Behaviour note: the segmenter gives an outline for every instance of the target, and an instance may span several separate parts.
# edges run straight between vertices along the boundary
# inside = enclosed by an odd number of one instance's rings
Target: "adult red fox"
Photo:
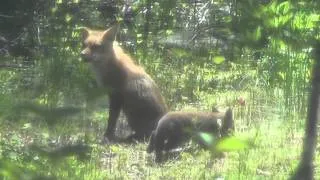
[[[109,113],[108,125],[104,135],[104,142],[115,141],[115,126],[121,110],[122,110],[126,116],[129,125],[134,132],[133,134],[128,137],[128,140],[142,140],[149,137],[152,131],[156,126],[158,121],[167,111],[167,107],[158,87],[151,77],[139,65],[135,64],[131,57],[125,53],[115,42],[115,37],[118,29],[118,25],[115,25],[104,31],[94,30],[83,28],[82,36],[84,49],[82,50],[81,55],[85,62],[89,63],[96,76],[96,80],[100,86],[108,88],[108,92],[110,104]]]
[[[234,123],[233,118],[232,111],[230,108],[225,112],[169,112],[159,120],[157,127],[152,133],[147,150],[148,154],[155,150],[156,162],[160,162],[163,160],[162,157],[163,151],[168,151],[176,147],[191,138],[196,136],[199,132],[203,132],[211,134],[217,138],[224,137],[228,136],[234,129]],[[195,138],[199,144],[206,145],[199,139]]]

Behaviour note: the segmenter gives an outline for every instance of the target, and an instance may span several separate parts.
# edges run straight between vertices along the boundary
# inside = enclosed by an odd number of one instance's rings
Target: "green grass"
[[[2,158],[23,169],[27,169],[46,176],[54,176],[60,179],[212,179],[221,177],[225,179],[286,179],[295,167],[298,161],[302,145],[303,129],[302,125],[298,128],[293,123],[280,118],[282,114],[273,113],[269,106],[258,108],[262,111],[255,112],[253,108],[249,113],[250,102],[246,107],[234,107],[234,114],[237,128],[235,136],[243,138],[253,139],[254,143],[252,147],[238,152],[226,152],[224,157],[214,157],[210,151],[193,148],[173,157],[161,165],[155,163],[153,154],[147,154],[145,150],[148,143],[141,143],[130,145],[121,144],[108,146],[98,144],[97,139],[101,138],[103,128],[94,132],[88,128],[84,128],[84,132],[80,132],[76,133],[75,123],[72,121],[63,125],[58,125],[52,129],[41,126],[35,126],[35,122],[31,127],[17,123],[7,123],[1,127],[1,150]],[[47,145],[51,142],[60,140],[60,142],[54,142],[55,145],[72,143],[86,138],[84,137],[91,136],[89,143],[92,147],[92,151],[89,159],[82,161],[74,157],[62,158],[58,160],[52,159],[50,157],[42,156],[28,149],[28,144],[36,142],[43,145]],[[94,114],[95,118],[101,119],[101,124],[97,126],[104,126],[102,122],[106,118],[105,115],[98,116]],[[304,121],[304,119],[297,119],[297,121]],[[7,172],[10,168],[4,168]],[[246,118],[251,116],[251,120]],[[316,177],[320,177],[318,173]],[[25,173],[25,170],[20,173]]]
[[[48,177],[59,179],[167,179],[264,179],[286,179],[295,168],[299,160],[304,132],[304,124],[306,117],[306,108],[298,110],[287,110],[295,108],[294,103],[289,107],[285,105],[285,95],[282,89],[268,87],[257,73],[253,71],[248,71],[248,78],[236,89],[225,87],[225,85],[238,83],[239,76],[232,77],[233,71],[226,71],[216,72],[215,76],[224,77],[218,81],[219,88],[208,91],[193,89],[194,98],[199,100],[189,104],[190,99],[184,99],[180,102],[174,102],[173,110],[186,110],[211,111],[212,105],[220,107],[233,107],[236,130],[235,136],[244,139],[250,140],[250,145],[247,149],[224,153],[223,157],[216,157],[214,153],[194,147],[172,155],[166,163],[158,164],[154,163],[154,155],[146,153],[147,142],[130,145],[126,144],[104,145],[99,144],[106,126],[107,114],[105,108],[106,104],[101,102],[86,104],[80,113],[72,116],[63,117],[53,125],[48,125],[43,119],[44,117],[36,113],[9,111],[9,107],[16,102],[15,98],[2,94],[0,106],[5,108],[1,110],[0,121],[0,178],[5,179],[32,179],[37,176],[41,175],[41,179]],[[60,158],[44,155],[30,148],[30,144],[36,144],[43,148],[51,149],[70,144],[74,144],[80,142],[90,145],[92,149],[87,159],[80,159],[75,156]],[[316,171],[315,179],[320,178],[320,174],[318,170],[319,154],[316,153]],[[242,106],[237,102],[238,97],[243,97],[246,103]],[[168,86],[173,90],[174,82]],[[124,134],[128,132],[120,132]]]

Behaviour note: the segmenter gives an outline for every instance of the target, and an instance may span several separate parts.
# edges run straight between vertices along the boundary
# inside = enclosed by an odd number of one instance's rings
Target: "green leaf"
[[[261,26],[259,26],[255,29],[254,36],[255,37],[253,37],[255,41],[259,40],[261,37]]]
[[[69,14],[66,14],[65,19],[66,22],[70,22],[72,18],[73,17]]]
[[[318,14],[312,14],[308,16],[310,21],[314,22],[318,22],[320,19],[320,15]]]
[[[116,153],[117,152],[118,152],[122,149],[118,146],[112,145],[114,146],[110,146],[111,151]]]
[[[289,1],[285,1],[281,3],[278,5],[276,12],[277,10],[277,13],[283,14],[287,14],[291,8],[291,5]]]
[[[52,9],[51,7],[51,13],[53,13],[57,12],[58,8],[57,7],[53,7]]]
[[[166,35],[170,35],[174,33],[173,32],[171,29],[167,29],[169,30],[166,30]]]
[[[285,73],[283,72],[278,72],[278,74],[282,80],[285,80]]]
[[[43,134],[42,132],[42,136],[44,139],[48,139],[50,137],[48,133],[44,132]]]
[[[32,127],[31,123],[25,123],[22,128],[23,129],[28,129]]]
[[[217,56],[213,57],[213,62],[216,64],[220,64],[224,62],[225,60],[224,56]]]
[[[202,142],[206,145],[209,146],[213,145],[213,144],[215,141],[215,139],[213,135],[208,133],[200,132],[199,131],[198,135],[201,141]]]
[[[182,98],[181,96],[182,100],[186,100],[190,99],[186,96],[182,96]]]
[[[247,140],[242,139],[235,137],[230,137],[225,139],[224,139],[218,142],[216,146],[216,150],[221,151],[237,151],[245,149],[249,147],[249,144]]]

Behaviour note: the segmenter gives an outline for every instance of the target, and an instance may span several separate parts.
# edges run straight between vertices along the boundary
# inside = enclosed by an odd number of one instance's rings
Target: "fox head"
[[[108,57],[114,56],[113,47],[113,43],[115,39],[118,28],[118,24],[117,24],[104,31],[94,30],[88,29],[90,28],[83,28],[82,35],[83,45],[83,49],[81,52],[81,56],[85,62],[97,62],[102,61],[106,59],[108,59]]]

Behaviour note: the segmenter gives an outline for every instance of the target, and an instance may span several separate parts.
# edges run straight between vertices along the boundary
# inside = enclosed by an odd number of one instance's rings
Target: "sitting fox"
[[[152,131],[156,126],[158,121],[167,111],[167,107],[158,87],[151,77],[139,65],[135,64],[131,57],[125,53],[123,51],[115,42],[118,25],[116,25],[104,31],[92,30],[87,28],[83,28],[82,36],[84,49],[82,50],[81,55],[85,62],[89,63],[96,76],[96,80],[100,86],[108,88],[109,102],[110,103],[108,125],[104,135],[104,142],[115,141],[115,126],[121,110],[122,110],[126,116],[129,125],[134,132],[133,134],[128,137],[128,140],[142,140],[149,137]]]
[[[169,112],[160,119],[158,123],[157,127],[152,133],[147,150],[148,153],[155,151],[156,158],[156,162],[162,162],[162,155],[163,151],[168,151],[175,148],[188,140],[197,133],[202,132],[208,133],[218,138],[228,136],[234,129],[234,125],[232,111],[230,108],[225,112],[200,112],[196,113],[188,112]]]

